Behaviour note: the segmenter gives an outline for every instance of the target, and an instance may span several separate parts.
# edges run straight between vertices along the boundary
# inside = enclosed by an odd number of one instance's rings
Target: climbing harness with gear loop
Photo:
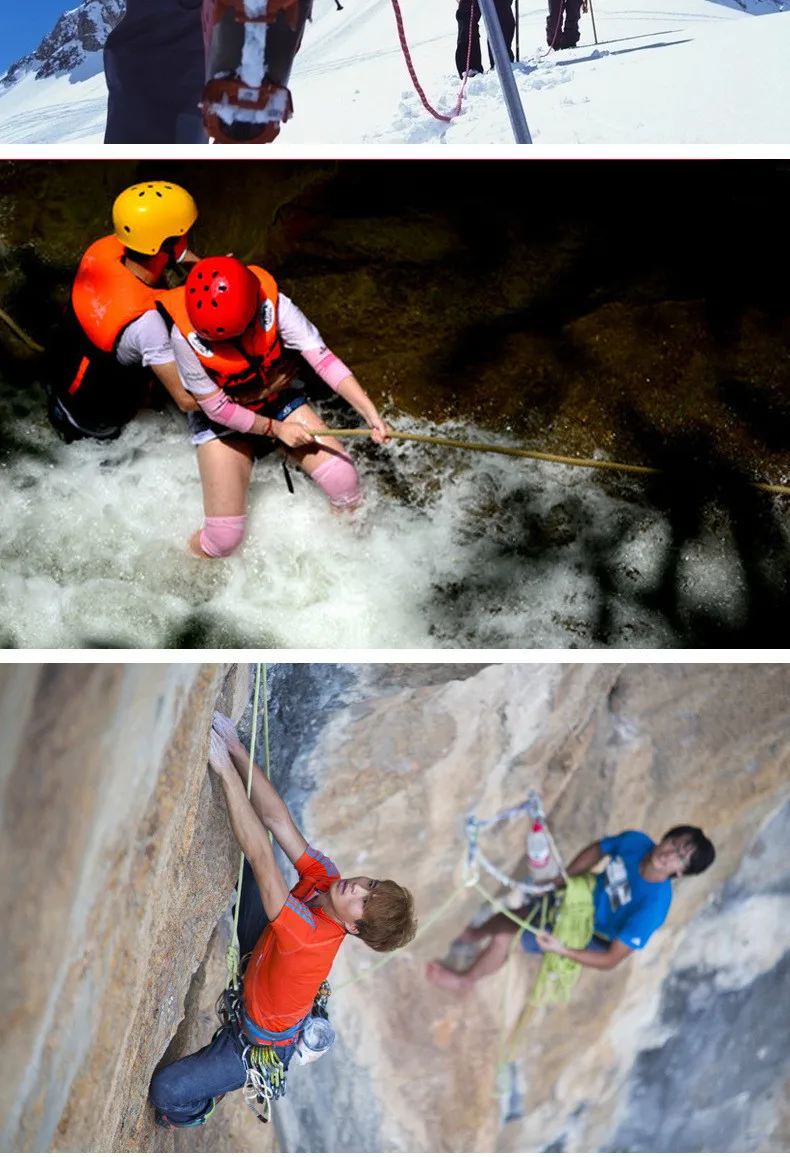
[[[246,1032],[242,986],[238,982],[229,985],[218,997],[215,1008],[221,1026],[232,1033],[247,1074],[242,1093],[248,1105],[262,1123],[269,1123],[271,1115],[271,1102],[281,1098],[286,1094],[287,1082],[284,1066],[274,1046],[257,1044]],[[311,1063],[328,1051],[334,1041],[334,1030],[329,1022],[328,1002],[332,990],[326,979],[320,986],[310,1013],[304,1020],[295,1043],[295,1054],[300,1065]],[[257,1106],[265,1106],[260,1112]]]

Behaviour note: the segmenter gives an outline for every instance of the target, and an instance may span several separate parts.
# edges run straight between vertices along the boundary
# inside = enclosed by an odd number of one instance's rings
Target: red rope
[[[398,29],[400,43],[411,79],[415,89],[425,109],[433,116],[440,121],[449,122],[460,113],[467,80],[465,75],[459,92],[456,107],[450,115],[445,115],[438,112],[430,105],[416,75],[406,39],[402,16],[398,0],[392,0],[392,4]],[[471,48],[471,41],[472,21],[470,12],[470,21],[469,44],[467,54],[467,74]]]

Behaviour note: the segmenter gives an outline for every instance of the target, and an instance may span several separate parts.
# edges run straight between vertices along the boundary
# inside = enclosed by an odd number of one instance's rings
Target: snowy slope
[[[106,87],[100,63],[94,75],[83,81],[71,81],[68,75],[36,79],[33,73],[28,73],[12,88],[0,97],[0,141],[10,143],[29,143],[54,144],[72,141],[98,143],[103,142],[106,111]]]
[[[533,140],[543,143],[790,143],[790,12],[779,12],[774,4],[759,5],[760,17],[707,0],[596,0],[594,7],[599,45],[595,47],[590,16],[582,18],[582,39],[575,51],[548,52],[544,40],[547,5],[522,2],[520,9],[521,62],[516,67],[516,78]],[[321,36],[308,37],[291,75],[297,114],[282,143],[449,143],[454,145],[512,143],[512,134],[495,73],[470,79],[462,113],[449,126],[426,113],[409,79],[398,38],[390,0],[350,0],[343,12],[328,13],[321,22]],[[427,4],[414,0],[401,6],[415,70],[431,105],[443,114],[454,110],[460,83],[454,71],[455,24],[450,3]]]
[[[790,13],[773,0],[749,0],[750,8],[701,0],[595,0],[597,47],[589,15],[582,19],[582,41],[574,51],[548,53],[544,44],[545,4],[522,0],[519,27],[522,58],[514,70],[532,137],[538,144],[787,144],[790,140]],[[495,73],[470,79],[461,112],[449,124],[435,119],[423,108],[408,76],[390,0],[345,0],[343,11],[337,11],[333,0],[316,0],[314,16],[291,76],[296,115],[269,151],[296,145],[414,144],[493,145],[512,143],[512,134]],[[29,74],[0,96],[0,141],[12,143],[102,142],[105,94],[102,75],[79,80],[75,74],[35,79]],[[460,85],[454,70],[455,24],[452,0],[401,0],[405,29],[417,75],[433,107],[446,114],[454,109]]]

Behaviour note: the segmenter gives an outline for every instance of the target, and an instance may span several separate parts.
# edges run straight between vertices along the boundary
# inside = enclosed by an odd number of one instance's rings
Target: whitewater
[[[0,458],[4,495],[0,516],[0,645],[8,647],[146,647],[399,648],[656,647],[685,646],[684,624],[696,616],[716,614],[725,628],[736,629],[748,612],[750,591],[727,518],[711,508],[680,549],[666,514],[646,501],[642,482],[564,466],[404,442],[379,450],[366,439],[353,444],[367,494],[363,510],[348,518],[332,516],[322,494],[294,469],[294,494],[287,489],[277,453],[255,464],[250,494],[247,539],[237,556],[216,562],[194,559],[185,542],[203,520],[196,457],[186,435],[184,417],[176,412],[143,412],[112,443],[61,443],[46,421],[39,393],[0,386],[0,423],[7,437]],[[432,425],[384,410],[399,429],[492,442],[491,432],[454,424]],[[672,568],[677,618],[666,617],[650,598]],[[327,402],[323,420],[338,427],[344,421]],[[782,515],[786,551],[790,528]]]

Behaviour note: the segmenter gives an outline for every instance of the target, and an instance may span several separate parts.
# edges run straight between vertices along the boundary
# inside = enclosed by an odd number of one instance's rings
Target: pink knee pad
[[[204,528],[200,535],[200,544],[204,552],[211,557],[228,557],[240,545],[244,537],[245,530],[246,516],[206,517]]]
[[[328,461],[322,464],[313,472],[312,477],[329,498],[332,506],[342,508],[356,505],[361,501],[362,495],[361,481],[352,460],[346,455],[335,453]]]

